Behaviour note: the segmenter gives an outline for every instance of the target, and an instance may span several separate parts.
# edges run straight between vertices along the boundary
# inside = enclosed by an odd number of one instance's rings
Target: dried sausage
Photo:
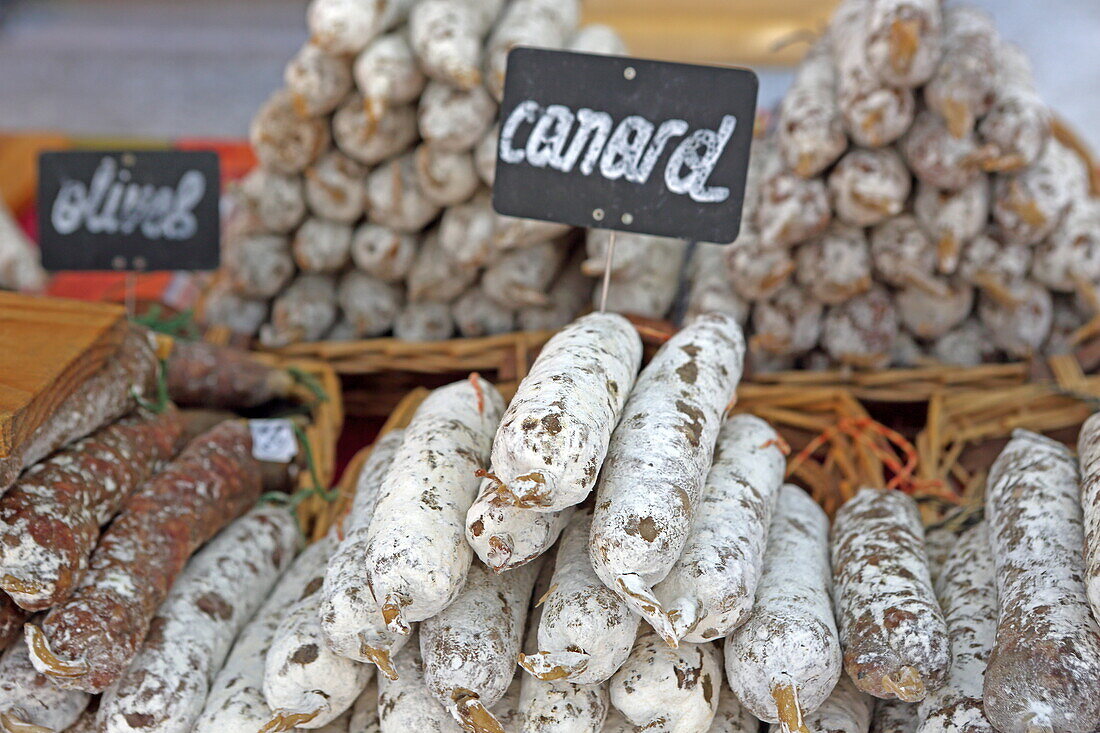
[[[633,325],[618,314],[593,313],[576,320],[549,340],[519,386],[498,427],[492,447],[492,471],[499,483],[497,490],[500,500],[521,508],[555,512],[582,502],[591,492],[641,363],[642,343]]]
[[[475,472],[486,469],[492,438],[504,406],[496,387],[474,374],[470,379],[434,390],[416,411],[380,489],[380,497],[369,527],[364,567],[368,586],[392,631],[407,635],[410,623],[430,618],[446,608],[460,593],[473,555],[465,536],[465,517],[474,499],[479,482]]]
[[[911,175],[900,155],[891,148],[874,149],[854,148],[844,155],[828,176],[828,187],[830,199],[837,216],[842,222],[857,227],[873,226],[903,212],[911,190]]]
[[[999,612],[995,643],[986,668],[983,690],[984,710],[990,722],[1000,731],[1049,730],[1087,731],[1100,719],[1100,700],[1094,692],[1100,688],[1100,627],[1092,615],[1086,595],[1079,468],[1068,447],[1029,431],[1017,430],[990,470],[985,497],[985,511],[996,572]]]
[[[917,87],[928,81],[933,74],[940,59],[942,48],[942,20],[940,0],[872,0],[867,21],[867,35],[865,51],[868,64],[885,84],[902,87]]]
[[[409,649],[397,657],[394,663],[395,676],[390,678],[379,677],[376,708],[381,733],[461,733],[462,729],[444,706],[434,698],[425,683],[424,668],[417,635],[413,635]]]
[[[968,6],[957,6],[944,9],[944,53],[935,72],[922,92],[927,105],[944,119],[952,135],[960,139],[973,131],[978,120],[986,115],[994,101],[997,66],[997,32],[992,20],[984,11]]]
[[[173,402],[182,407],[239,410],[255,407],[275,399],[286,398],[291,394],[294,382],[292,376],[286,371],[261,362],[245,351],[201,341],[187,341],[177,340],[167,362],[166,376],[169,396]]]
[[[813,712],[805,717],[805,727],[811,731],[827,731],[831,733],[869,733],[873,713],[874,699],[859,690],[847,675],[842,676],[826,701]],[[772,725],[768,733],[781,733],[782,729],[780,725]]]
[[[330,53],[314,44],[306,43],[284,68],[284,82],[291,95],[295,109],[301,117],[314,117],[331,113],[352,88],[352,76],[348,61],[344,57]]]
[[[486,478],[482,483],[478,496],[468,512],[466,519],[466,539],[481,561],[498,572],[512,569],[527,563],[541,555],[554,544],[572,516],[572,509],[555,512],[539,512],[522,509],[504,504],[497,500],[496,481]]]
[[[107,524],[128,498],[175,453],[182,429],[178,412],[171,406],[159,415],[142,411],[99,430],[31,468],[0,500],[0,586],[16,603],[30,611],[44,610],[65,600],[82,581],[102,526]]]
[[[742,372],[745,340],[734,317],[716,312],[699,317],[664,344],[638,378],[623,413],[623,417],[612,436],[600,476],[590,543],[590,556],[598,577],[638,610],[655,603],[651,587],[666,577],[687,541],[717,439],[722,414],[732,398]]]
[[[950,661],[949,639],[943,616],[932,588],[919,512],[913,499],[898,491],[863,488],[837,512],[832,533],[832,554],[834,578],[834,596],[846,671],[859,689],[882,699],[898,698],[908,702],[918,701],[943,684]]]
[[[837,160],[848,147],[848,140],[836,98],[836,75],[828,37],[816,43],[802,60],[793,83],[783,99],[780,109],[776,135],[779,149],[788,168],[806,179],[820,174]]]
[[[35,733],[66,730],[77,721],[89,703],[90,695],[80,691],[66,690],[53,686],[47,678],[37,672],[31,662],[25,642],[21,639],[0,657],[0,730],[16,733]]]
[[[68,600],[52,609],[40,626],[27,624],[27,639],[35,667],[60,687],[99,693],[118,680],[136,654],[158,607],[191,554],[214,534],[256,502],[261,490],[260,467],[251,454],[252,446],[249,428],[241,421],[226,421],[195,439],[179,456],[126,501],[118,517],[102,535],[82,582]]]

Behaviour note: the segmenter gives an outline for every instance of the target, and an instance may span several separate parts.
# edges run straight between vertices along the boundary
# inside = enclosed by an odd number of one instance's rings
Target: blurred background
[[[266,96],[280,83],[283,66],[306,38],[304,0],[0,0],[0,132],[47,130],[75,135],[133,138],[240,138],[246,135],[249,120]],[[833,0],[585,0],[587,21],[612,24],[625,36],[635,55],[674,60],[750,65],[761,74],[761,105],[774,105],[790,80],[789,67],[807,47],[796,39],[821,28],[837,3]],[[1100,46],[1100,0],[970,0],[992,12],[1003,35],[1023,46],[1033,60],[1042,96],[1097,150],[1100,145]]]

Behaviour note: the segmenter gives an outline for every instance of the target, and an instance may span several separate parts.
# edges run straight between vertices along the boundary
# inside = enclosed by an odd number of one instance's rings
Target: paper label
[[[292,422],[286,419],[255,419],[249,421],[253,445],[252,454],[255,459],[267,462],[288,463],[298,454],[298,444]]]

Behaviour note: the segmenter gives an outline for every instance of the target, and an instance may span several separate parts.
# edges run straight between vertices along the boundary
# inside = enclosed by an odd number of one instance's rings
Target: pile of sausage
[[[472,337],[519,330],[560,329],[590,303],[593,281],[581,271],[587,255],[568,226],[500,216],[492,209],[489,190],[494,179],[498,128],[496,124],[508,50],[519,44],[596,53],[622,53],[622,40],[604,25],[579,28],[580,0],[312,0],[308,12],[310,40],[286,66],[284,87],[273,94],[254,117],[250,140],[260,165],[238,187],[239,208],[227,225],[224,271],[205,301],[204,319],[252,336],[271,347],[298,342],[371,338],[388,334],[412,341],[442,340],[456,334]]]
[[[999,37],[992,20],[979,9],[932,0],[843,0],[826,32],[811,47],[776,115],[774,129],[754,145],[741,237],[728,249],[702,244],[692,268],[691,311],[724,309],[751,323],[750,359],[757,372],[795,368],[914,366],[931,362],[970,365],[1070,350],[1075,332],[1097,315],[1100,278],[1100,201],[1091,196],[1087,163],[1052,136],[1052,115],[1037,94],[1028,62],[1020,50]]]
[[[38,251],[17,223],[4,202],[0,200],[0,289],[23,291],[38,291],[45,285],[46,274],[41,266]]]

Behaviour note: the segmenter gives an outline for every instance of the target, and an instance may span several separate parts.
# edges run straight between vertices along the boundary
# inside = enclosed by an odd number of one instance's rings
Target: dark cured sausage
[[[156,611],[191,554],[227,524],[255,503],[261,491],[260,467],[251,454],[252,440],[246,423],[235,421],[222,423],[196,439],[177,458],[126,502],[119,516],[101,538],[84,581],[69,600],[53,609],[40,626],[27,625],[28,644],[35,667],[60,687],[100,693],[118,679],[138,651]]]

